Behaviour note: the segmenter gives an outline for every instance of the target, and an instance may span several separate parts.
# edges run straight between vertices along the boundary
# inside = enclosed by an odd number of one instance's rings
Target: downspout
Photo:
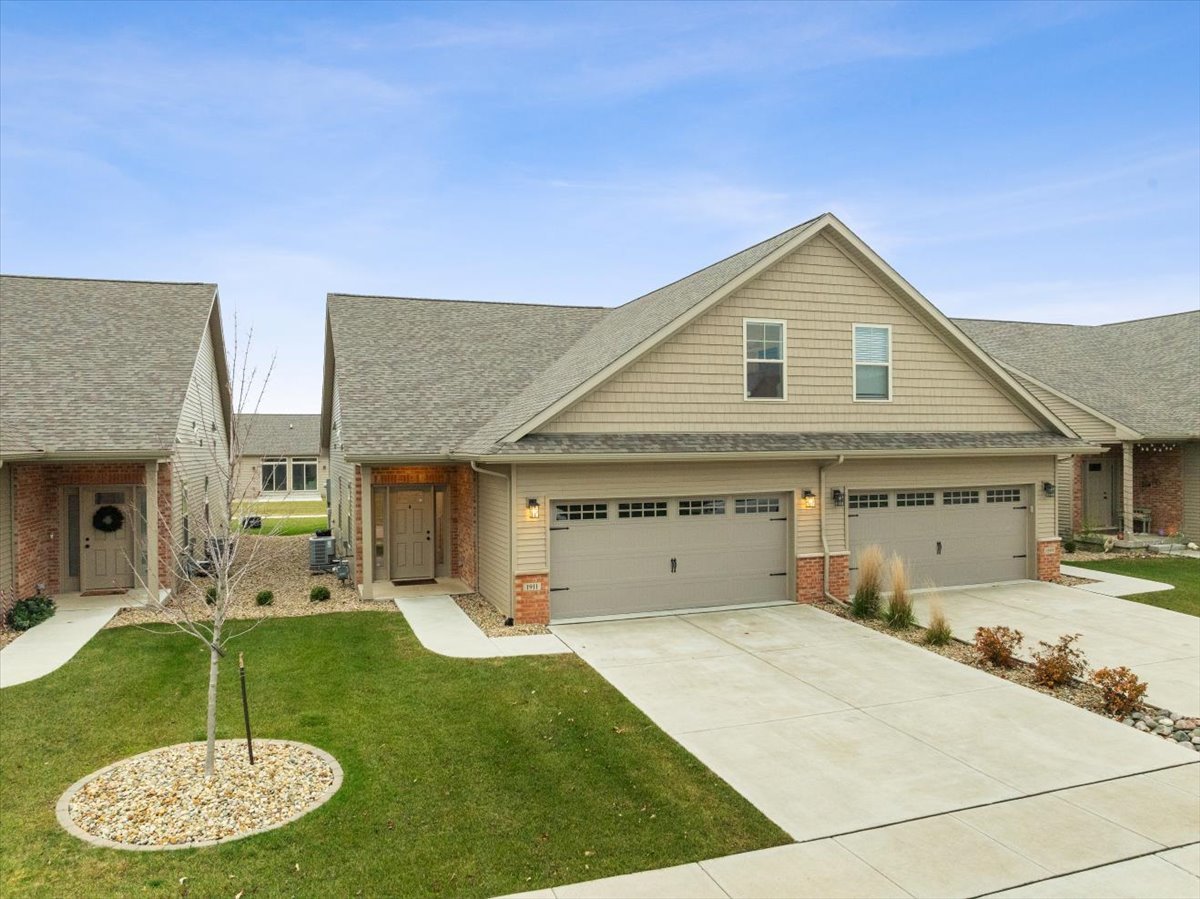
[[[830,575],[830,558],[825,520],[826,496],[826,486],[825,475],[827,469],[840,465],[844,462],[845,456],[840,453],[836,460],[819,466],[819,530],[823,554],[823,593],[825,598],[841,605],[845,605],[844,601],[832,595],[829,589]]]
[[[515,569],[516,541],[511,519],[514,502],[512,479],[508,475],[498,472],[480,468],[475,460],[470,460],[470,468],[477,473],[500,478],[506,482],[508,495],[508,503],[510,519],[508,523],[510,550],[509,593],[509,614],[506,624],[511,625],[514,619],[515,611],[514,605],[515,601],[512,586]],[[479,565],[479,543],[478,512],[475,530],[476,540],[476,564]]]

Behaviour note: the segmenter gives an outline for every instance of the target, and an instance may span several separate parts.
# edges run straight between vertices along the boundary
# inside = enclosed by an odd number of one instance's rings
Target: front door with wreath
[[[80,533],[81,587],[83,591],[106,589],[125,589],[134,585],[132,562],[134,552],[133,525],[129,503],[132,498],[132,491],[121,488],[81,489],[82,509]]]

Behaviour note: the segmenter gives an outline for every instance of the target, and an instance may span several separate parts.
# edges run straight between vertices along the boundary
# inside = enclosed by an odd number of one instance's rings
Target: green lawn
[[[275,517],[263,516],[261,529],[247,530],[245,533],[266,536],[292,536],[306,534],[310,535],[319,529],[324,529],[328,527],[327,516],[323,514],[318,516],[301,516]],[[235,530],[240,530],[240,518],[232,520]]]
[[[276,516],[301,516],[324,515],[326,511],[326,504],[322,499],[311,501],[252,501],[240,504],[236,510],[237,514],[252,514]]]
[[[1067,563],[1083,568],[1099,570],[1173,584],[1174,590],[1152,592],[1123,597],[1130,600],[1200,617],[1200,560],[1188,558],[1163,556],[1148,558],[1117,558],[1093,562],[1077,562]]]
[[[489,896],[692,861],[789,842],[786,835],[654,725],[574,655],[459,661],[425,652],[399,615],[347,613],[270,621],[234,645],[246,653],[255,733],[307,742],[330,751],[345,769],[345,783],[328,804],[283,829],[210,849],[163,852],[124,852],[90,847],[61,831],[52,811],[60,793],[79,777],[120,758],[155,747],[202,737],[207,656],[192,638],[156,636],[134,627],[102,631],[73,661],[44,679],[4,690],[0,708],[0,894],[11,896],[121,895],[206,896]],[[240,736],[236,665],[226,661],[221,686],[221,737]]]

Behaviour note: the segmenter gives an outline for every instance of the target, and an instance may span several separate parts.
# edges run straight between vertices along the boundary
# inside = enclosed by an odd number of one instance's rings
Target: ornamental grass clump
[[[1101,668],[1093,673],[1092,680],[1101,690],[1106,711],[1116,717],[1124,717],[1130,715],[1137,707],[1148,688],[1147,684],[1125,666],[1114,668]]]
[[[944,646],[949,644],[953,638],[952,630],[946,618],[940,597],[935,594],[929,599],[929,620],[924,637],[924,641],[927,645],[938,646]]]
[[[858,577],[856,590],[850,605],[851,614],[862,619],[877,617],[879,611],[884,561],[882,550],[876,544],[865,548],[860,554],[858,560]]]
[[[1020,631],[1003,626],[978,628],[975,635],[974,648],[981,660],[995,667],[1011,668],[1016,665],[1016,651],[1023,642],[1023,635]]]
[[[1055,644],[1039,641],[1040,649],[1032,653],[1034,679],[1040,685],[1054,688],[1062,686],[1074,679],[1082,678],[1087,672],[1086,656],[1073,645],[1080,639],[1081,634],[1061,635]]]
[[[893,554],[889,564],[889,572],[891,584],[891,594],[888,603],[881,616],[889,628],[900,630],[908,629],[917,625],[911,598],[908,573],[903,558]]]

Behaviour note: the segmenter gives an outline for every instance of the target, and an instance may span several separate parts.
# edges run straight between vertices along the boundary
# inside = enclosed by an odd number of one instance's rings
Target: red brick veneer
[[[547,573],[516,575],[514,579],[515,603],[514,621],[518,624],[548,624],[550,619],[549,577]],[[538,590],[525,590],[525,584],[538,584]]]

